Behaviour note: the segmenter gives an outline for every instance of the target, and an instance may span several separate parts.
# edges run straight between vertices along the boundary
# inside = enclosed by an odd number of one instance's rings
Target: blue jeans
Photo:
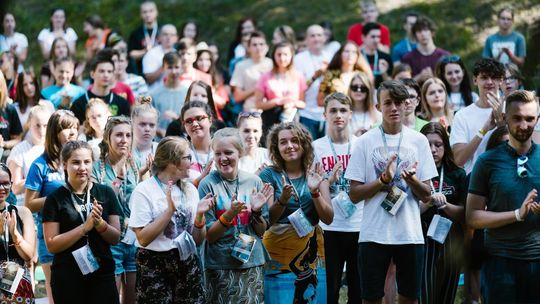
[[[495,256],[492,256],[484,263],[481,274],[482,290],[484,297],[484,303],[488,304],[493,303],[538,303],[540,300],[540,259],[534,260],[519,260]]]
[[[314,120],[300,116],[299,122],[309,131],[312,136],[313,140],[315,140],[324,136],[325,136],[325,121],[320,121]]]

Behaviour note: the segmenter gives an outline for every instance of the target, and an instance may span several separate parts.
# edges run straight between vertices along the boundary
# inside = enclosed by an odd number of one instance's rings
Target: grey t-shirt
[[[522,178],[517,175],[517,154],[506,142],[480,155],[471,174],[471,178],[468,192],[474,194],[486,197],[487,211],[499,212],[512,211],[521,207],[523,200],[532,189],[540,189],[540,149],[538,145],[534,145],[527,155],[528,159],[525,166],[528,172],[528,177]],[[540,217],[530,211],[524,222],[517,222],[497,228],[485,229],[485,245],[491,255],[524,260],[540,259]]]
[[[238,179],[233,181],[222,179],[218,171],[214,170],[206,177],[200,183],[198,188],[200,199],[209,193],[217,196],[215,207],[206,213],[206,225],[208,230],[218,218],[230,208],[232,195],[237,192],[237,199],[246,203],[248,208],[237,216],[233,222],[233,226],[227,229],[223,235],[214,243],[205,242],[205,267],[211,269],[244,269],[264,265],[269,258],[260,238],[256,233],[252,226],[253,219],[252,215],[250,198],[253,189],[261,190],[263,184],[258,176],[243,171],[239,171]],[[244,263],[231,256],[232,249],[240,232],[251,236],[255,238],[256,242],[248,262]],[[262,211],[263,217],[268,223],[269,217],[268,205],[264,204]]]
[[[185,100],[188,88],[184,86],[180,86],[179,88],[173,89],[165,87],[165,85],[161,84],[152,90],[149,93],[152,98],[152,102],[154,107],[159,111],[159,115],[158,128],[161,129],[166,130],[168,126],[172,120],[166,117],[166,112],[169,111],[175,113],[178,117],[180,114],[180,112]]]

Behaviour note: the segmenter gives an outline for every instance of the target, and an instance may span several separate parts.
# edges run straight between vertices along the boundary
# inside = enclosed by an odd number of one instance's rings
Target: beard
[[[515,130],[509,129],[509,133],[513,138],[519,142],[523,143],[527,141],[531,138],[534,131],[534,128],[528,128],[525,130]]]

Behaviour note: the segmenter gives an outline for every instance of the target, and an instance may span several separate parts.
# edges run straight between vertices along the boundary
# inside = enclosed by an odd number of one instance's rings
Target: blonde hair
[[[240,155],[240,157],[243,156],[244,152],[244,145],[238,129],[234,128],[227,127],[219,130],[214,133],[213,137],[211,142],[212,150],[215,150],[215,145],[221,140],[226,139],[224,138],[229,138],[233,140],[232,144],[238,151]]]
[[[442,80],[438,78],[434,77],[426,80],[422,86],[421,91],[421,96],[422,114],[426,120],[430,121],[433,117],[433,114],[427,102],[426,94],[429,87],[433,84],[439,85],[443,89],[445,97],[444,114],[448,121],[449,125],[451,125],[453,120],[453,111],[451,107],[446,88]]]
[[[33,118],[37,116],[39,113],[43,113],[48,114],[49,118],[53,113],[50,108],[44,105],[38,104],[30,109],[27,121],[23,127],[23,134],[21,138],[25,138],[29,130],[30,130]]]
[[[189,151],[190,147],[188,141],[180,137],[174,136],[167,136],[160,141],[157,147],[152,165],[152,173],[155,175],[165,170],[169,164],[173,163],[174,165],[178,165],[181,161],[181,156],[187,151]],[[181,179],[178,179],[177,185],[181,190],[185,190],[186,183]]]
[[[85,113],[86,118],[83,124],[84,133],[88,136],[95,137],[96,137],[96,133],[94,129],[91,126],[89,120],[90,120],[89,115],[89,114],[92,109],[93,108],[97,106],[103,106],[109,114],[110,117],[112,114],[109,107],[102,99],[98,98],[90,98],[88,102]]]
[[[5,109],[8,103],[10,103],[9,92],[5,79],[3,72],[0,71],[0,109]]]
[[[154,113],[156,116],[156,120],[160,119],[159,118],[159,112],[156,108],[152,106],[152,96],[142,95],[137,98],[137,102],[135,106],[132,111],[131,117],[132,121],[137,117],[143,113]]]

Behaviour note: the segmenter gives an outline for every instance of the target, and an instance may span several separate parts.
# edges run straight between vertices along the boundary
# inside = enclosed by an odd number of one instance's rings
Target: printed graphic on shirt
[[[9,127],[9,121],[5,118],[2,116],[0,116],[0,129],[8,129]]]
[[[499,42],[493,42],[492,47],[492,53],[494,58],[497,58],[502,51],[503,48],[507,48],[512,54],[515,54],[515,50],[516,46],[515,42],[511,41],[501,41]],[[504,62],[508,62],[509,58],[507,54],[503,53],[499,59],[499,61]]]
[[[452,185],[450,185],[444,181],[443,180],[442,194],[444,194],[446,196],[450,196],[455,194],[456,190],[454,186]],[[440,181],[436,180],[434,181],[433,182],[433,189],[438,192],[439,190]]]
[[[173,215],[167,226],[164,231],[165,237],[172,240],[185,231],[192,232],[192,225],[191,220],[193,215],[191,208],[184,208],[184,206],[178,206],[176,211]],[[182,201],[184,201],[186,197],[182,196]],[[175,201],[179,201],[173,199]]]
[[[399,163],[396,169],[395,174],[394,181],[394,185],[403,191],[407,192],[408,187],[405,181],[400,178],[401,172],[409,167],[414,163],[415,159],[414,155],[414,151],[410,148],[401,146],[399,153]],[[389,153],[387,153],[386,149],[383,145],[379,147],[374,149],[372,156],[372,162],[377,176],[379,176],[386,170],[388,155],[392,155],[397,153],[397,147],[388,147]]]

